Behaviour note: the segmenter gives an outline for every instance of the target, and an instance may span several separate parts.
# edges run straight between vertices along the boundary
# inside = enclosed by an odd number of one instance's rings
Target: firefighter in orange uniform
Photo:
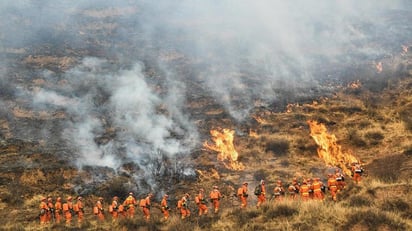
[[[344,189],[345,185],[344,176],[340,169],[337,168],[335,171],[335,178],[337,182],[338,186],[338,191],[340,191]]]
[[[103,198],[101,197],[99,197],[95,205],[94,212],[94,213],[97,217],[100,222],[101,220],[101,222],[105,220],[104,213],[103,202]]]
[[[78,218],[78,224],[80,227],[84,219],[84,211],[83,198],[80,196],[78,196],[76,205],[74,206],[74,210],[77,214]]]
[[[47,205],[46,200],[47,200],[46,197],[42,197],[39,208],[40,208],[40,216],[39,214],[40,221],[40,225],[45,225],[47,222],[47,214],[49,209]]]
[[[161,210],[163,214],[164,218],[163,217],[164,221],[167,221],[169,217],[169,211],[170,209],[168,203],[168,197],[170,197],[166,194],[165,194],[162,199],[161,204]]]
[[[361,178],[363,171],[363,169],[360,163],[356,162],[355,163],[354,162],[352,166],[351,170],[352,168],[353,179],[357,185],[361,180]]]
[[[258,195],[257,196],[258,201],[256,206],[258,209],[261,205],[262,204],[266,201],[266,193],[265,184],[264,180],[261,180],[259,185],[260,187],[260,194]]]
[[[114,196],[111,204],[109,207],[109,214],[110,212],[112,216],[112,220],[114,223],[117,219],[119,214],[119,206],[118,197],[116,196]]]
[[[300,188],[298,184],[297,185],[297,181],[294,180],[288,187],[288,198],[291,200],[296,200],[297,198],[297,194],[299,193],[299,189],[296,188],[298,187]],[[295,183],[296,181],[296,185]]]
[[[53,202],[51,197],[48,197],[47,202],[48,211],[47,214],[47,223],[49,223],[53,221],[54,223],[54,213],[55,211]]]
[[[241,203],[241,208],[246,208],[247,206],[248,190],[248,184],[247,182],[243,182],[242,186],[238,189],[237,194],[240,199]]]
[[[190,216],[190,211],[188,205],[190,195],[191,194],[187,193],[181,198],[182,199],[178,201],[177,208],[180,209],[181,217],[182,220],[185,219]]]
[[[142,207],[142,211],[144,215],[145,220],[148,221],[150,220],[150,215],[151,201],[152,197],[153,199],[153,194],[151,193],[149,193],[146,198],[142,199],[140,202],[140,207]]]
[[[331,194],[331,196],[332,200],[336,202],[337,200],[338,183],[337,182],[335,178],[332,174],[328,174],[328,188]]]
[[[222,197],[222,196],[218,188],[218,186],[213,186],[213,190],[211,191],[209,196],[212,203],[213,209],[214,207],[214,212],[215,214],[218,213],[220,205],[220,200]]]
[[[61,197],[58,197],[56,200],[55,207],[54,205],[55,211],[55,221],[56,223],[60,223],[61,221],[62,208]]]
[[[274,189],[274,195],[273,193],[275,200],[276,201],[282,201],[285,194],[285,191],[283,187],[282,182],[283,181],[279,180],[278,179],[277,184]],[[293,188],[293,193],[295,193],[294,189]]]
[[[207,215],[208,211],[207,202],[205,196],[204,190],[202,187],[199,191],[199,192],[195,197],[195,203],[197,204],[198,208],[198,215],[200,216],[204,215]]]
[[[135,207],[137,204],[136,199],[134,197],[132,192],[130,192],[128,197],[125,200],[123,204],[123,205],[127,212],[127,217],[132,218],[134,217],[135,211]]]
[[[309,190],[310,192],[310,187],[308,185],[306,180],[303,180],[302,184],[303,184],[300,188],[301,199],[304,201],[306,201],[310,199]]]
[[[314,181],[312,185],[312,188],[314,199],[321,200],[325,199],[324,198],[323,191],[322,193],[323,184],[320,180],[320,178],[314,178]]]
[[[66,203],[63,204],[63,213],[65,217],[66,223],[66,225],[71,225],[72,215],[73,217],[74,212],[73,207],[72,198],[70,195],[67,199]]]

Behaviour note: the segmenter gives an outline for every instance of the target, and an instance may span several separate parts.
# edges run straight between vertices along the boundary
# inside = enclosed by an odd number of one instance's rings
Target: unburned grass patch
[[[393,199],[388,199],[384,200],[380,207],[383,211],[397,212],[408,211],[410,210],[410,205],[406,202],[400,198],[395,198]]]
[[[372,201],[368,198],[363,196],[355,195],[351,197],[350,197],[347,203],[345,204],[349,207],[364,207],[362,206],[368,207],[372,205],[373,205],[373,201]]]
[[[264,219],[267,221],[274,219],[278,219],[276,218],[281,217],[289,218],[294,216],[298,214],[299,213],[298,209],[294,206],[286,204],[278,204],[280,205],[269,206],[268,209],[264,210],[263,216],[264,214]]]
[[[351,213],[348,218],[346,223],[342,226],[342,230],[352,230],[354,227],[359,226],[365,227],[368,230],[373,230],[371,231],[378,230],[406,230],[406,224],[398,219],[393,218],[389,216],[385,213],[379,211],[367,210],[363,210],[361,211],[355,211]]]

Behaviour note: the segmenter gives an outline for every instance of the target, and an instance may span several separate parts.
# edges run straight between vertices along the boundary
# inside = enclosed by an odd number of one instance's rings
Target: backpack
[[[63,206],[63,211],[68,211],[69,209],[69,207],[67,203],[64,203]]]
[[[73,211],[78,212],[79,212],[79,208],[77,204],[74,204],[73,207]]]
[[[254,194],[258,196],[259,194],[260,196],[262,192],[261,188],[261,185],[259,185],[255,187]]]

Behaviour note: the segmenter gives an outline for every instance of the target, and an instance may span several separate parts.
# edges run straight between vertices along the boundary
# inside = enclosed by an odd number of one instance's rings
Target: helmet
[[[70,196],[68,196],[67,200],[70,201],[72,200],[72,197]]]
[[[42,201],[46,201],[47,198],[46,197],[42,197],[41,200]]]
[[[200,192],[204,192],[204,189],[202,188],[199,189]]]
[[[216,186],[213,186],[213,189],[218,189],[218,186],[214,185]]]
[[[262,180],[261,179],[260,184],[265,184],[264,180]]]
[[[129,192],[129,195],[133,195],[133,192]]]
[[[307,181],[305,180],[304,179],[302,183],[304,184],[307,184]]]
[[[243,182],[243,185],[248,185],[248,183],[247,182]]]
[[[61,197],[59,197],[58,196],[57,201],[61,201]]]
[[[46,199],[50,202],[52,201],[52,198],[50,197]]]
[[[103,197],[99,197],[98,200],[103,200]]]
[[[82,197],[80,196],[78,196],[77,200],[82,200]]]
[[[114,200],[118,200],[118,196],[114,196],[113,198]]]
[[[165,194],[164,197],[169,197],[168,194]]]

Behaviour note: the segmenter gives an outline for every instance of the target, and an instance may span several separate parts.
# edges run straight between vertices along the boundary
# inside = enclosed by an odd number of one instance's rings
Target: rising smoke
[[[321,82],[325,79],[339,77],[334,66],[348,68],[361,62],[368,65],[375,61],[399,52],[401,45],[411,43],[409,17],[412,7],[408,1],[323,1],[219,0],[197,1],[188,0],[176,1],[126,1],[85,0],[41,1],[29,0],[15,1],[7,0],[0,3],[0,50],[5,58],[2,63],[0,87],[13,91],[14,97],[32,101],[30,107],[34,110],[63,110],[67,115],[60,135],[67,145],[75,147],[75,162],[79,168],[86,165],[107,166],[118,170],[125,161],[133,161],[143,169],[150,170],[150,159],[175,158],[179,155],[188,155],[200,142],[198,132],[189,112],[185,110],[186,98],[193,96],[193,89],[188,89],[188,80],[196,82],[200,87],[195,93],[207,94],[215,98],[235,120],[244,120],[258,99],[265,107],[280,98],[290,102],[299,97],[310,96],[324,87]],[[76,64],[62,72],[46,67],[35,69],[32,73],[22,72],[24,83],[31,82],[33,77],[46,79],[50,84],[32,89],[13,79],[11,72],[18,62],[28,55],[76,56]],[[6,106],[1,110],[12,110]],[[107,132],[113,136],[106,137]]]

